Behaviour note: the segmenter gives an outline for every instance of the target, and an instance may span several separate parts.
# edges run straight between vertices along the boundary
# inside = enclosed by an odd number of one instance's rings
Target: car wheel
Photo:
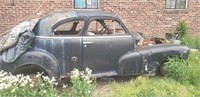
[[[165,67],[166,65],[166,63],[162,63],[164,64],[160,65],[159,71],[159,75],[162,76],[163,76],[167,75],[167,71]]]

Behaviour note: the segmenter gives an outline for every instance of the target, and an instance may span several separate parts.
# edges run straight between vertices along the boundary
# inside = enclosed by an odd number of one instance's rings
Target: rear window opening
[[[81,20],[77,21],[78,20],[74,21],[70,21],[60,24],[58,27],[53,30],[53,34],[56,35],[79,35],[83,27],[84,23],[85,22]]]

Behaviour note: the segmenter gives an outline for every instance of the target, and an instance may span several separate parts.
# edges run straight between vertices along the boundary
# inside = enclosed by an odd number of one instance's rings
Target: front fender
[[[145,62],[144,66],[145,66],[144,70],[148,73],[151,74],[155,74],[158,69],[158,66],[162,65],[164,61],[165,62],[169,57],[177,57],[185,59],[187,59],[189,50],[189,48],[185,46],[177,45],[163,44],[159,44],[161,45],[156,45],[147,47],[139,50],[138,51],[142,56],[143,57],[143,61]]]
[[[169,57],[173,57],[176,56],[185,59],[187,59],[189,49],[187,48],[189,47],[178,45],[153,45],[155,46],[151,46],[144,48],[133,51],[130,52],[121,56],[117,64],[118,64],[117,71],[120,75],[127,74],[135,75],[138,74],[144,73],[155,74],[158,67],[160,65]]]
[[[121,56],[117,64],[118,64],[118,71],[117,69],[118,74],[122,75],[126,75],[128,74],[133,75],[142,73],[143,71],[142,72],[143,64],[142,66],[143,62],[142,64],[143,60],[141,54],[135,51],[132,51],[128,53],[123,55],[124,56]]]
[[[186,60],[188,57],[189,52],[189,48],[187,46],[177,45],[162,45],[164,44],[161,45],[153,46],[149,48],[151,51],[153,55],[152,55],[156,60],[159,64],[161,64],[165,61],[166,61],[167,58],[172,57],[177,57],[182,58]]]

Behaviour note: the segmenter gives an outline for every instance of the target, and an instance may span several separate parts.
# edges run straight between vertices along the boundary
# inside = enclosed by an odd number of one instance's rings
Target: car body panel
[[[48,16],[41,19],[35,27],[33,31],[36,35],[31,45],[32,48],[27,51],[14,62],[10,64],[3,62],[0,55],[0,68],[6,71],[13,72],[21,66],[30,64],[34,64],[40,66],[46,70],[52,76],[58,79],[69,76],[71,71],[75,68],[78,68],[79,70],[83,70],[87,67],[91,69],[94,76],[99,77],[105,76],[122,75],[136,75],[140,74],[147,73],[153,74],[159,66],[161,64],[169,57],[174,56],[184,57],[186,60],[188,53],[188,48],[184,46],[176,45],[164,45],[148,46],[144,48],[138,48],[136,44],[136,40],[134,36],[128,30],[124,24],[115,16],[111,14],[98,11],[71,11],[67,12],[63,12],[52,14]],[[104,24],[104,20],[108,20],[115,21],[120,26],[124,33],[119,35],[115,34],[105,35],[104,34],[91,36],[87,33],[89,33],[88,29],[92,21],[100,22],[104,29],[101,29],[109,31]],[[79,33],[75,35],[56,35],[54,30],[60,26],[61,24],[71,22],[72,21],[80,20],[84,22]],[[93,26],[97,28],[98,24]],[[114,30],[116,26],[112,26]],[[75,23],[80,23],[79,21]]]

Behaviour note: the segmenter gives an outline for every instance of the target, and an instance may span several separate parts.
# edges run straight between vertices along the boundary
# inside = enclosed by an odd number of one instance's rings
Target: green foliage
[[[199,52],[194,52],[189,55],[189,59],[190,69],[189,69],[191,73],[190,74],[190,81],[193,85],[198,86],[199,90],[200,88],[200,82],[199,84],[200,80],[200,52],[198,51]]]
[[[194,53],[190,53],[189,58],[187,61],[182,60],[178,58],[170,58],[168,62],[165,65],[165,70],[167,70],[167,77],[162,78],[156,77],[151,78],[139,77],[138,78],[125,83],[119,83],[113,82],[111,85],[112,90],[111,88],[112,97],[199,97],[200,95],[200,60],[200,52],[192,52]]]
[[[189,79],[190,71],[188,70],[190,67],[190,66],[186,61],[176,57],[177,58],[169,58],[167,63],[165,63],[165,65],[164,69],[167,70],[167,76],[169,76],[174,79],[182,83],[187,83],[187,82]]]
[[[72,89],[72,95],[70,96],[75,97],[92,97],[92,95],[94,91],[96,85],[95,84],[95,79],[92,77],[91,72],[93,72],[89,69],[87,67],[85,71],[80,71],[77,69],[75,69],[71,72],[72,74],[71,78],[70,76],[71,80],[72,84],[73,84]]]
[[[200,37],[192,37],[188,35],[185,35],[181,40],[183,45],[187,45],[188,47],[196,49],[200,49]]]
[[[23,96],[32,97],[49,97],[58,96],[57,89],[56,91],[55,84],[56,86],[55,80],[54,78],[50,79],[49,77],[43,76],[40,74],[36,75],[36,77],[34,81],[28,76],[25,76],[20,74],[15,76],[9,73],[8,73],[1,71],[0,74],[0,96],[3,97],[25,97]]]
[[[181,21],[177,26],[176,30],[177,36],[176,34],[176,39],[180,39],[181,40],[183,45],[187,45],[188,47],[196,49],[200,49],[200,37],[192,37],[188,35],[189,28],[187,23],[185,21]]]
[[[198,86],[200,88],[200,61],[199,63],[200,57],[200,52],[194,52],[189,55],[189,59],[188,62],[178,58],[169,58],[169,60],[165,65],[165,67],[168,72],[168,74],[167,75],[172,78],[176,80],[181,83],[185,84],[188,83],[186,84],[191,84],[195,86]]]
[[[177,33],[181,34],[182,36],[182,37],[188,34],[188,30],[189,30],[188,24],[184,21],[180,21],[182,22],[178,22],[180,23],[178,24],[176,29]],[[180,38],[181,40],[181,37]]]
[[[197,96],[198,94],[198,93],[195,88],[189,85],[187,86],[181,84],[172,79],[168,78],[152,78],[138,77],[138,78],[125,83],[120,84],[115,82],[111,84],[112,90],[111,88],[112,97],[186,97]]]
[[[60,89],[60,92],[57,88],[56,90],[57,83],[56,83],[54,78],[51,78],[51,79],[47,76],[41,76],[43,75],[39,73],[34,77],[36,78],[32,79],[28,76],[25,76],[21,74],[15,76],[10,73],[4,72],[5,71],[0,71],[0,97],[59,97],[70,97],[68,96],[75,97],[92,97],[95,87],[95,79],[91,76],[91,72],[93,72],[89,69],[87,67],[85,71],[79,71],[78,69],[74,69],[72,72],[72,75],[70,80],[72,83],[73,84],[71,88],[72,90],[73,91],[69,92],[65,89],[66,87],[67,86],[63,84],[63,89]]]

